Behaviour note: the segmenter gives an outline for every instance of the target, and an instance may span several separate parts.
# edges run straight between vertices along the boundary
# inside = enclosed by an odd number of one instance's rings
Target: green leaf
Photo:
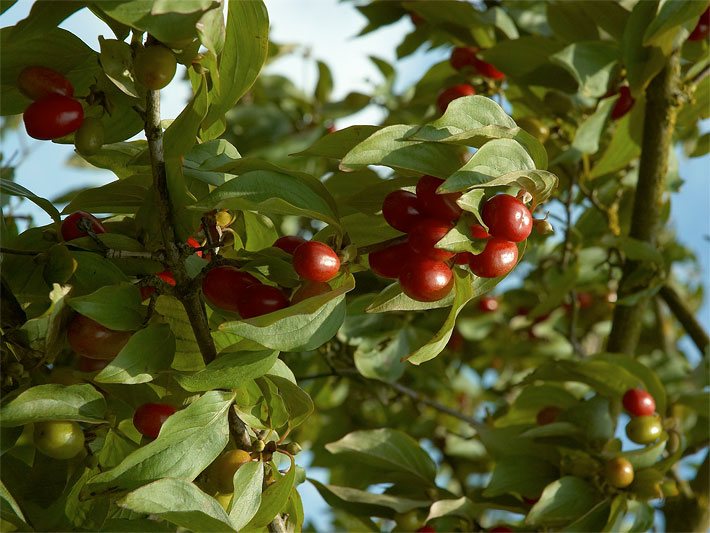
[[[546,486],[541,498],[530,510],[525,520],[526,525],[541,526],[559,526],[571,522],[594,507],[602,498],[595,488],[586,481],[576,477],[566,476]]]
[[[275,516],[281,512],[286,505],[295,481],[296,466],[292,457],[289,457],[291,461],[289,471],[264,491],[261,496],[261,503],[257,512],[244,528],[245,531],[266,526],[273,520]]]
[[[575,361],[559,360],[543,364],[526,377],[525,382],[533,384],[536,380],[563,381],[574,381],[588,384],[602,394],[608,397],[620,397],[629,389],[638,386],[638,378],[630,373],[625,369],[615,364],[601,360]]]
[[[110,362],[93,380],[99,383],[119,383],[128,384],[145,383],[153,380],[156,373],[168,370],[175,354],[176,341],[169,325],[156,323],[149,325],[133,334],[115,359]]]
[[[177,118],[175,119],[165,131],[164,136],[164,146],[166,157],[176,158],[185,154],[196,144],[197,136],[200,126],[208,111],[208,97],[205,76],[202,76],[198,87],[193,97]]]
[[[482,52],[481,56],[484,60],[493,64],[508,76],[514,78],[521,77],[535,70],[548,61],[548,57],[554,54],[564,47],[564,43],[540,36],[528,36],[513,40],[501,40],[494,46]]]
[[[521,497],[536,498],[542,491],[544,487],[559,477],[558,468],[536,457],[520,455],[521,456],[507,456],[501,459],[496,464],[491,478],[483,493],[484,497],[494,497],[506,494],[511,494]]]
[[[626,459],[632,464],[635,472],[645,468],[649,468],[653,466],[662,458],[668,442],[668,438],[666,436],[657,442],[640,449],[620,453],[620,455]]]
[[[618,61],[620,53],[617,45],[613,43],[595,41],[591,42],[580,42],[572,44],[550,57],[552,62],[561,66],[571,73],[580,86],[579,92],[582,96],[595,98],[600,97],[606,93],[614,69]]]
[[[192,483],[181,479],[160,479],[137,489],[118,500],[117,505],[135,512],[155,516],[181,527],[196,532],[208,532],[212,531],[229,532],[235,529],[227,515],[218,502],[203,492]]]
[[[56,222],[60,221],[60,216],[58,211],[50,201],[36,195],[22,186],[18,184],[8,180],[0,178],[0,193],[25,198],[30,200],[42,209]]]
[[[594,154],[598,152],[600,139],[605,130],[605,124],[611,110],[616,102],[616,99],[610,98],[605,98],[600,103],[596,111],[582,122],[575,133],[575,136],[572,145],[573,148],[582,153],[589,154]]]
[[[156,306],[156,310],[170,326],[176,340],[176,348],[175,357],[172,365],[174,369],[185,372],[198,371],[204,368],[204,362],[201,353],[185,310],[181,303],[175,298],[168,296],[160,296],[157,301]]]
[[[456,147],[441,144],[407,140],[407,136],[417,131],[416,127],[404,125],[396,125],[383,128],[373,134],[350,150],[343,158],[340,166],[342,171],[356,170],[369,165],[384,165],[396,170],[430,175],[445,178],[454,172],[459,166],[459,156]]]
[[[584,11],[583,5],[584,1],[567,1],[550,3],[546,4],[547,22],[555,34],[563,40],[568,42],[589,41],[595,41],[599,39],[599,34],[594,20],[589,18]]]
[[[366,310],[367,313],[381,313],[391,311],[418,311],[447,307],[453,304],[454,298],[454,291],[445,297],[435,302],[420,302],[410,298],[402,292],[401,286],[397,281],[384,289],[375,297]]]
[[[333,86],[333,81],[332,74],[327,64],[319,60],[316,62],[319,75],[315,89],[315,93],[314,95],[317,101],[325,103],[329,101]]]
[[[86,296],[67,298],[66,302],[69,306],[81,314],[89,317],[110,329],[122,331],[131,331],[140,328],[145,318],[145,308],[141,305],[140,290],[133,284],[122,284],[105,286]]]
[[[136,212],[144,202],[150,178],[148,174],[139,174],[118,181],[114,181],[102,186],[85,190],[78,193],[63,210],[63,214],[71,213],[75,211],[82,210],[94,213],[122,213],[131,214]]]
[[[376,126],[360,125],[354,125],[331,133],[317,140],[316,142],[306,149],[293,155],[298,156],[319,156],[342,159],[350,150],[380,129]]]
[[[247,91],[253,84],[267,58],[268,48],[269,21],[267,9],[262,0],[246,2],[230,0],[228,7],[225,41],[219,60],[219,84],[210,91],[209,112],[202,126],[204,131],[221,120],[224,116]],[[210,138],[216,138],[225,128],[221,127],[210,131]]]
[[[645,100],[641,97],[635,103],[631,111],[617,122],[612,138],[603,154],[592,169],[590,177],[595,178],[621,170],[641,154],[641,142],[644,120]]]
[[[47,384],[33,387],[23,392],[11,400],[3,404],[0,410],[0,421],[4,427],[12,427],[34,422],[53,420],[71,420],[89,423],[103,423],[106,405],[103,395],[91,385],[87,384],[66,386],[55,384]]]
[[[30,531],[33,529],[27,524],[23,513],[17,502],[8,490],[3,482],[0,480],[0,517],[3,521],[12,524],[16,529]]]
[[[309,395],[294,383],[283,377],[275,375],[267,375],[265,379],[271,381],[278,389],[289,415],[288,424],[289,428],[291,429],[303,423],[312,413],[314,409],[314,405]]]
[[[127,95],[136,98],[141,98],[141,92],[137,89],[133,73],[133,51],[129,44],[122,40],[106,39],[99,35],[100,52],[99,60],[105,74],[114,84],[119,89]]]
[[[470,522],[474,519],[477,519],[488,506],[474,503],[467,497],[463,497],[455,500],[451,499],[444,499],[434,502],[431,506],[426,521],[428,522],[437,518],[449,516],[462,518]]]
[[[233,393],[211,391],[206,393],[186,408],[175,413],[164,423],[158,438],[133,452],[115,468],[97,475],[89,481],[88,485],[95,493],[119,488],[132,489],[164,477],[176,478],[191,481],[213,461],[225,447],[229,438],[227,415],[234,397]]]
[[[264,346],[278,351],[303,351],[315,349],[334,336],[344,320],[345,314],[345,294],[355,287],[354,277],[348,274],[330,284],[339,283],[332,291],[303,301],[284,309],[248,320],[227,322],[221,324],[219,329],[255,341]]]
[[[691,0],[674,0],[661,2],[660,8],[652,22],[646,29],[643,35],[643,45],[648,47],[655,45],[663,45],[668,38],[674,38],[677,34],[681,26],[690,22],[696,23],[699,16],[708,8],[704,3]]]
[[[249,352],[241,351],[231,351],[228,347],[217,359],[195,374],[189,375],[178,374],[175,378],[184,389],[190,392],[206,391],[216,389],[233,389],[238,387],[247,380],[263,376],[270,370],[278,356],[278,352],[269,350]]]
[[[366,337],[359,343],[353,356],[355,365],[358,370],[363,376],[384,381],[394,382],[402,376],[406,367],[402,362],[403,358],[411,352],[417,344],[418,338],[416,331],[408,327],[388,332],[382,335]]]
[[[78,294],[84,294],[91,293],[107,285],[117,285],[129,281],[126,275],[122,272],[109,260],[95,253],[87,252],[72,252],[72,255],[77,262],[77,268],[71,281],[74,287],[73,293]]]
[[[235,529],[240,530],[246,526],[258,512],[262,499],[262,488],[264,472],[263,464],[259,461],[243,464],[235,473],[233,479],[233,485],[235,489],[229,510],[229,517]]]
[[[313,479],[309,479],[326,502],[331,506],[356,515],[373,516],[392,519],[398,514],[403,514],[414,509],[427,507],[430,502],[386,494],[378,494],[354,488],[321,483]]]
[[[622,61],[627,70],[627,79],[631,88],[632,94],[637,95],[642,93],[652,78],[664,67],[673,43],[664,36],[663,43],[657,42],[656,46],[648,47],[643,44],[645,31],[654,23],[659,0],[648,0],[650,1],[639,2],[634,6],[625,28],[622,41]]]
[[[327,444],[325,449],[334,454],[342,454],[353,460],[378,469],[383,472],[389,472],[403,475],[415,482],[433,486],[436,473],[436,466],[428,454],[408,435],[400,431],[387,428],[357,431],[350,433],[338,441]]]

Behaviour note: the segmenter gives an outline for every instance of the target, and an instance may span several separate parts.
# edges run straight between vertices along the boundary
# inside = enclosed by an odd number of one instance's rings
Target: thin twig
[[[710,344],[710,339],[702,326],[678,294],[672,287],[665,285],[660,289],[659,294],[670,310],[683,327],[702,354],[706,353]]]

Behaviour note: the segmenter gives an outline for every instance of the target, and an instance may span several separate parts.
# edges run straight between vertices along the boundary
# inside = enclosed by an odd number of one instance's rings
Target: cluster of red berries
[[[491,80],[498,81],[505,79],[505,75],[491,64],[479,58],[477,54],[479,50],[474,47],[455,47],[450,57],[450,64],[456,70],[463,73],[471,73]],[[468,96],[476,94],[475,88],[470,83],[462,83],[447,88],[440,93],[437,99],[437,106],[441,113],[444,113],[451,101],[464,96]]]
[[[34,101],[26,109],[23,115],[23,119],[27,132],[31,137],[42,140],[56,139],[77,131],[82,124],[84,119],[83,107],[79,101],[73,98],[74,87],[62,74],[50,68],[38,66],[31,66],[22,70],[17,80],[17,84],[21,92]]]
[[[219,266],[208,271],[203,279],[202,288],[205,297],[213,306],[238,314],[245,319],[256,317],[285,308],[301,301],[330,291],[331,287],[327,282],[333,279],[340,271],[340,259],[333,249],[321,242],[309,241],[297,236],[287,236],[277,239],[273,245],[291,255],[294,269],[304,282],[292,295],[290,301],[281,288],[264,284],[251,274],[231,266]]]
[[[463,211],[456,202],[462,193],[437,194],[436,191],[445,181],[425,174],[416,184],[416,194],[405,190],[397,190],[388,194],[383,203],[383,216],[391,227],[408,234],[406,242],[369,253],[369,263],[372,271],[385,278],[398,279],[404,293],[418,301],[436,301],[448,295],[453,285],[452,263],[469,266],[472,272],[480,277],[492,278],[504,275],[511,271],[517,262],[518,250],[516,243],[525,240],[532,231],[533,220],[528,208],[517,198],[504,194],[494,196],[485,203],[481,211],[483,222],[488,226],[488,230],[477,224],[471,225],[472,238],[486,240],[485,248],[479,255],[466,252],[456,253],[436,248],[436,244],[453,228]]]

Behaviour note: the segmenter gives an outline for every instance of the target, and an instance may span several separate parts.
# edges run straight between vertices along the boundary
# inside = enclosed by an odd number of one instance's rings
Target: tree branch
[[[660,222],[668,163],[668,156],[672,143],[672,138],[677,112],[677,91],[679,76],[679,53],[676,51],[671,55],[667,64],[662,71],[653,78],[646,91],[646,104],[638,182],[635,193],[629,237],[655,245],[658,226]],[[614,312],[612,326],[606,351],[633,354],[638,344],[642,327],[642,319],[649,298],[643,298],[633,305],[616,305]],[[619,289],[620,299],[634,293],[636,288],[632,287],[634,275],[642,262],[626,260]]]
[[[659,294],[670,310],[683,327],[702,354],[706,353],[710,344],[710,339],[702,326],[688,308],[676,291],[668,285],[664,285],[660,290]]]

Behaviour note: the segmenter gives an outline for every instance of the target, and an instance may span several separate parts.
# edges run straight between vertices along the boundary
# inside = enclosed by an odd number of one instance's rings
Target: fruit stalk
[[[665,67],[652,79],[647,89],[645,113],[638,181],[635,193],[629,237],[645,242],[655,246],[662,211],[669,150],[671,146],[678,105],[679,51],[674,51]],[[648,302],[647,296],[633,305],[619,305],[615,307],[611,331],[607,348],[609,352],[633,354],[637,346],[640,337],[643,315]],[[636,291],[640,288],[632,286],[636,271],[644,265],[630,260],[625,263],[618,295],[622,298]]]

